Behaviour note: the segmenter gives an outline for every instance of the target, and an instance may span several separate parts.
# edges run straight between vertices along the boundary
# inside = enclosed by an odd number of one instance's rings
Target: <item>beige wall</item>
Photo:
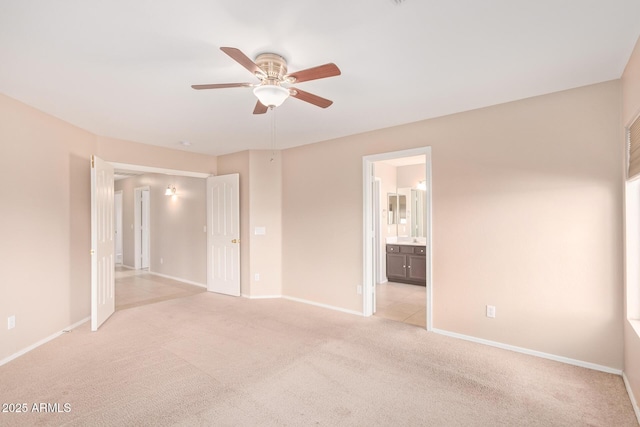
[[[206,286],[206,233],[203,228],[206,224],[206,179],[160,174],[147,174],[116,181],[114,189],[123,191],[123,264],[131,267],[135,266],[134,253],[134,200],[135,188],[148,186],[150,190],[150,271]],[[163,195],[168,185],[176,186],[176,198]]]
[[[283,169],[282,173],[283,191],[283,295],[338,307],[345,309],[361,311],[362,299],[357,293],[357,286],[362,285],[362,147],[368,143],[370,134],[363,134],[354,137],[308,145],[283,151]]]
[[[0,183],[0,222],[6,226],[0,247],[0,360],[64,328],[88,315],[90,290],[86,284],[90,274],[90,213],[89,209],[90,191],[89,159],[96,146],[96,136],[0,94]],[[16,328],[7,331],[6,318],[11,315],[16,315]]]
[[[89,156],[94,152],[109,161],[222,174],[239,172],[241,185],[242,293],[259,295],[277,292],[277,270],[269,272],[269,257],[265,283],[252,288],[251,272],[264,272],[263,254],[278,241],[263,245],[250,237],[251,226],[266,226],[269,239],[277,228],[277,190],[268,198],[259,194],[281,179],[282,294],[360,312],[363,298],[355,291],[362,282],[362,156],[424,146],[432,146],[433,175],[434,325],[441,329],[621,369],[623,364],[622,277],[622,223],[620,83],[615,81],[283,151],[281,174],[264,166],[264,153],[242,152],[217,158],[97,137],[0,94],[0,155],[0,174],[2,189],[1,219],[10,226],[2,250],[0,320],[15,313],[18,327],[11,331],[0,328],[0,360],[89,315]],[[638,342],[627,333],[626,369],[637,389]],[[638,81],[630,77],[624,84],[625,94],[637,93]],[[484,304],[497,305],[497,319],[484,317]],[[269,181],[251,184],[250,174]],[[248,253],[252,240],[259,255]],[[252,199],[257,209],[249,214]]]
[[[280,153],[269,150],[251,150],[218,157],[218,175],[240,173],[240,179],[241,288],[242,295],[256,298],[282,295],[282,280],[281,251],[282,239],[281,210],[282,206],[281,163]],[[255,235],[255,227],[265,227],[266,235]],[[255,274],[259,274],[261,280],[255,281]]]
[[[634,118],[640,113],[640,40],[636,45],[632,55],[622,77],[622,98],[623,102],[622,121],[623,126],[629,125]],[[640,338],[636,332],[626,320],[626,311],[625,309],[624,324],[624,370],[636,400],[636,404],[640,406],[640,367]],[[626,146],[625,141],[621,138],[621,146]]]
[[[137,164],[181,170],[216,173],[216,157],[200,155],[100,137],[80,129],[8,97],[0,93],[0,183],[0,195],[3,201],[0,205],[0,219],[7,227],[0,250],[0,318],[4,325],[8,316],[16,315],[16,328],[9,330],[0,326],[0,361],[90,316],[90,156],[95,153],[109,161]]]
[[[362,298],[356,291],[362,280],[362,156],[425,146],[432,146],[433,182],[433,270],[434,324],[436,328],[620,369],[623,365],[622,288],[622,213],[620,123],[620,82],[614,81],[306,146],[283,151],[283,285],[285,294],[351,310],[362,311]],[[485,318],[485,304],[497,306],[497,318]]]
[[[269,150],[250,151],[250,203],[249,207],[250,219],[249,243],[250,247],[250,279],[251,283],[250,292],[251,297],[278,296],[282,295],[282,198],[281,161],[280,153]],[[255,235],[256,226],[266,229],[266,235]],[[260,280],[256,282],[254,274],[259,274]]]

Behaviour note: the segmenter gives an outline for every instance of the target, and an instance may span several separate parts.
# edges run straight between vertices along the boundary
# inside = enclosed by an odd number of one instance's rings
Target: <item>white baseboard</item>
[[[586,368],[613,374],[622,375],[622,370],[609,367],[593,363],[551,354],[529,349],[506,344],[465,335],[433,328],[432,332],[477,343],[483,344],[503,349],[534,356],[556,361],[572,365]]]
[[[299,302],[320,307],[329,309],[355,315],[361,316],[364,314],[361,312],[355,311],[342,308],[315,302],[303,299],[287,296],[282,296],[283,299]]]
[[[245,298],[252,299],[271,299],[282,298],[282,295],[262,295],[254,296],[247,294],[242,294],[241,296]]]
[[[163,274],[151,271],[148,273],[158,276],[178,281],[184,283],[189,284],[200,287],[207,288],[206,284],[204,284],[184,279]]]
[[[632,390],[625,373],[623,371],[622,376],[623,380],[633,408],[639,424],[640,424],[640,408],[636,399],[635,398]]]
[[[121,264],[118,266],[128,269],[135,270],[135,267],[126,265],[125,264]]]
[[[77,327],[90,320],[90,317],[87,317],[61,330],[31,345],[26,348],[15,353],[1,360],[0,361],[0,366],[1,366],[17,358],[54,339],[67,332],[69,332]]]

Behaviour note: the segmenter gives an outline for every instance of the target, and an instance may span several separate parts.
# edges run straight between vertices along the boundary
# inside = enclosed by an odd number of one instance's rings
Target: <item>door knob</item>
[[[234,239],[230,242],[235,243],[240,243],[240,239]]]

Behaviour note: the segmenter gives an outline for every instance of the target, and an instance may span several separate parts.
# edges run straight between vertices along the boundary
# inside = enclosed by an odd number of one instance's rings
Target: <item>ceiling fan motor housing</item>
[[[271,53],[263,53],[256,57],[255,63],[263,72],[266,77],[257,75],[257,77],[266,81],[263,83],[270,84],[279,84],[284,82],[288,82],[285,78],[287,71],[287,64],[285,59],[279,55]]]

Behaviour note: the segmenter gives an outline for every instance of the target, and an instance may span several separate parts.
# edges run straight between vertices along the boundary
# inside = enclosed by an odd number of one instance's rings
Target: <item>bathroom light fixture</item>
[[[264,106],[273,108],[279,106],[288,98],[290,94],[289,90],[281,86],[272,84],[263,84],[258,86],[253,89],[254,94],[258,99]]]
[[[176,194],[176,190],[175,186],[173,186],[169,185],[165,191],[165,195],[168,196],[173,196]]]

